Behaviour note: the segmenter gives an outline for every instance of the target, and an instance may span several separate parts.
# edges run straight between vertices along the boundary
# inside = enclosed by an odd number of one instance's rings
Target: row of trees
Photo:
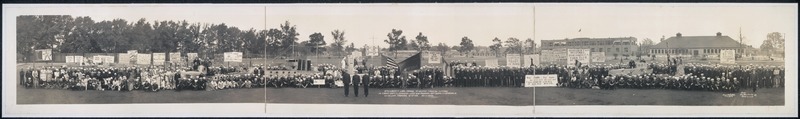
[[[296,31],[296,26],[291,24],[287,21],[278,28],[273,28],[264,30],[248,29],[242,29],[224,24],[212,24],[190,23],[186,21],[158,21],[148,22],[145,18],[131,23],[122,19],[116,19],[109,21],[95,21],[90,17],[73,17],[66,15],[28,15],[17,17],[17,51],[21,53],[29,53],[36,49],[52,49],[56,52],[69,53],[121,53],[130,50],[136,50],[147,53],[156,52],[202,52],[206,54],[213,54],[236,51],[248,54],[264,54],[266,49],[268,55],[283,56],[288,56],[295,51],[298,55],[329,52],[335,54],[357,50],[353,43],[347,46],[343,31],[335,30],[331,33],[334,38],[334,42],[327,46],[322,33],[311,33],[307,41],[298,42],[300,34]]]

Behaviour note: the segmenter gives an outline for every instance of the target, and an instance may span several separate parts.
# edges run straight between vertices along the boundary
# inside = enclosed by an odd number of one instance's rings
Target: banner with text
[[[721,50],[720,54],[719,58],[720,56],[720,63],[727,64],[735,64],[735,51],[733,50]]]
[[[75,63],[74,56],[65,56],[65,63]]]
[[[170,53],[169,54],[169,58],[170,62],[175,63],[183,62],[181,60],[181,53],[179,52],[172,52]]]
[[[521,54],[510,54],[506,55],[506,66],[511,67],[520,67],[522,63],[521,63],[520,59],[521,61]]]
[[[242,62],[242,52],[225,52],[223,55],[224,62]]]
[[[166,53],[153,53],[152,56],[153,54],[152,58],[154,66],[155,65],[164,65],[164,64],[166,60]]]
[[[591,62],[605,62],[605,53],[603,52],[592,52],[591,55]]]
[[[187,53],[187,57],[190,62],[197,58],[198,57],[198,53]]]
[[[577,61],[584,65],[588,65],[590,62],[591,61],[590,56],[590,50],[588,49],[568,49],[567,52],[568,57],[567,58],[567,66],[575,66],[575,61]]]
[[[137,54],[137,59],[136,63],[139,64],[151,64],[151,54]]]
[[[524,87],[556,87],[557,85],[557,75],[555,74],[551,74],[549,75],[527,75],[525,76],[525,80]]]
[[[83,56],[74,56],[73,58],[73,62],[76,63],[85,63],[86,60],[85,59]]]
[[[129,61],[134,62],[136,62],[138,60],[137,55],[138,55],[138,51],[136,50],[128,50],[127,52]]]
[[[110,64],[111,63],[115,63],[114,57],[115,58],[114,56],[103,56],[103,62],[106,63]]]
[[[378,56],[379,54],[380,49],[379,48],[378,46],[371,46],[373,47],[368,47],[367,50],[367,56]]]
[[[430,55],[428,58],[428,63],[431,64],[436,64],[441,63],[442,59],[441,55],[437,53],[432,53],[428,54]]]
[[[119,53],[118,56],[118,64],[130,64],[130,56],[126,53]]]

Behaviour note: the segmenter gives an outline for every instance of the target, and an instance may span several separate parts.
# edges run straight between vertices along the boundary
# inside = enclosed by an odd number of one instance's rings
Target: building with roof
[[[619,38],[576,38],[572,39],[550,40],[541,40],[541,50],[550,50],[562,48],[571,49],[590,49],[591,52],[605,52],[606,55],[613,56],[633,56],[638,50],[637,39],[633,37],[623,37]]]
[[[724,36],[719,32],[714,36],[682,36],[682,34],[678,33],[674,36],[660,42],[649,49],[649,53],[657,55],[685,55],[698,56],[717,55],[723,50],[735,50],[737,54],[742,54],[746,46],[746,45],[740,43],[728,36]]]

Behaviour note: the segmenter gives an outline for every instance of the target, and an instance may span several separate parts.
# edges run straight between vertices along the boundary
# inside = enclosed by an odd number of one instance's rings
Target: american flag
[[[398,67],[395,61],[391,58],[382,54],[381,55],[383,59],[384,59],[386,64],[385,65],[390,67],[391,68],[396,68]]]

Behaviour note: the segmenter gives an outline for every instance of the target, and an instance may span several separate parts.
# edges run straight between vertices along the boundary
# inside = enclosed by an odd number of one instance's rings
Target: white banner
[[[520,67],[522,63],[521,63],[520,59],[521,61],[521,55],[519,54],[509,54],[507,55],[506,56],[506,66],[511,67]]]
[[[198,53],[187,53],[188,60],[191,61],[192,61],[198,57]]]
[[[150,64],[151,62],[151,54],[137,54],[137,62],[136,60],[137,64]]]
[[[720,63],[727,64],[735,64],[735,51],[733,50],[721,50],[720,55]]]
[[[591,55],[591,62],[605,62],[605,53],[603,52],[592,52]]]
[[[66,56],[65,59],[65,63],[74,63],[75,62],[74,57],[75,56]]]
[[[103,56],[103,62],[106,63],[110,64],[111,63],[115,63],[114,57],[115,58],[114,56]]]
[[[222,55],[224,55],[224,61],[227,62],[242,62],[242,52],[226,52]]]
[[[535,54],[531,55],[525,55],[523,60],[524,62],[523,66],[525,67],[533,65],[540,65],[540,55],[538,54]]]
[[[553,50],[552,58],[554,58],[554,62],[557,64],[566,64],[568,59],[568,50],[564,48],[561,48]],[[573,62],[575,61],[571,61],[569,62]]]
[[[181,53],[179,52],[172,52],[170,53],[169,54],[169,58],[170,62],[175,63],[183,62],[181,60]]]
[[[553,56],[554,52],[551,50],[542,50],[540,54],[541,55],[540,59],[540,63],[541,62],[551,63],[555,61],[554,54]]]
[[[325,85],[325,80],[323,79],[313,79],[313,81],[312,85]]]
[[[85,61],[85,60],[83,56],[73,56],[73,62],[76,63],[84,63]]]
[[[437,53],[430,53],[430,57],[428,57],[428,63],[431,64],[436,64],[441,63],[442,59],[441,55]]]
[[[588,49],[568,49],[567,54],[568,55],[567,60],[567,66],[575,66],[575,61],[577,61],[584,65],[588,65],[590,62],[590,50]]]
[[[97,64],[102,63],[103,63],[104,60],[102,59],[104,59],[103,56],[99,55],[95,55],[97,56],[93,56],[92,61],[92,62]]]
[[[129,64],[130,62],[130,56],[126,53],[119,53],[118,56],[118,62],[116,63],[121,64]]]
[[[499,66],[498,63],[497,59],[489,59],[485,60],[485,66],[488,67],[495,67]]]
[[[524,87],[556,87],[557,85],[557,75],[555,74],[551,74],[549,75],[527,75],[525,76],[525,80]]]
[[[154,65],[164,65],[164,63],[166,59],[166,53],[153,53],[152,60],[154,61],[152,61]]]
[[[134,62],[138,60],[137,56],[138,52],[137,50],[128,50],[127,52],[129,59],[128,57],[128,61],[134,61]],[[122,58],[121,56],[120,58]]]

